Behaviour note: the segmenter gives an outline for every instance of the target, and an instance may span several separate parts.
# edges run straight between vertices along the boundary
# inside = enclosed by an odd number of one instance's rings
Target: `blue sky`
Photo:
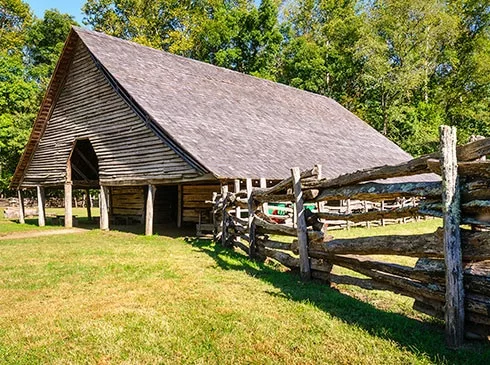
[[[67,13],[75,17],[75,19],[81,26],[83,17],[81,10],[81,8],[85,2],[85,0],[25,0],[30,6],[36,16],[42,18],[45,11],[49,9],[56,8],[62,12]]]

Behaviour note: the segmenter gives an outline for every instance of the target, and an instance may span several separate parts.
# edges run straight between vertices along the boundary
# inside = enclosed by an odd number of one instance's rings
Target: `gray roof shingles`
[[[279,179],[289,176],[291,167],[298,166],[303,169],[311,168],[316,163],[322,164],[324,177],[332,177],[370,167],[407,161],[412,157],[352,113],[330,98],[175,55],[95,32],[79,28],[74,29],[93,55],[159,126],[189,154],[216,176],[222,178],[258,178]]]

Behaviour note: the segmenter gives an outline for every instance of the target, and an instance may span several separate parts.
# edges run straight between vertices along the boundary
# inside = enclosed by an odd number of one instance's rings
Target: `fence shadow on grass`
[[[302,282],[298,273],[279,271],[264,263],[251,261],[248,257],[216,244],[211,241],[187,237],[186,241],[215,260],[219,267],[225,270],[233,270],[242,271],[281,290],[282,296],[298,302],[307,301],[327,313],[338,318],[347,323],[355,325],[365,330],[372,335],[395,342],[408,351],[418,354],[424,353],[434,362],[439,363],[444,362],[453,363],[490,364],[490,345],[477,343],[457,351],[448,350],[445,345],[443,327],[433,323],[426,323],[395,313],[387,312],[376,308],[370,304],[356,299],[344,294],[321,283],[313,281],[306,283]]]

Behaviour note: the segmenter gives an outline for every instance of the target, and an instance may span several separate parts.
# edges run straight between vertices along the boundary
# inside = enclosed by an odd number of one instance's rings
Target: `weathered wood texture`
[[[105,186],[101,186],[100,189],[100,196],[99,200],[100,212],[100,229],[103,230],[109,230],[109,198],[110,200],[109,192],[109,188]]]
[[[72,203],[73,205],[72,187],[73,187],[71,182],[68,182],[64,184],[64,206],[65,214],[64,223],[66,228],[70,228],[73,227],[73,214]]]
[[[213,196],[213,192],[219,192],[220,188],[219,184],[206,184],[198,185],[192,184],[194,185],[182,185],[182,197],[183,201],[182,212],[182,222],[189,222],[198,223],[200,217],[207,221],[211,222],[211,214],[212,204],[207,202],[212,200]]]
[[[111,213],[117,216],[122,216],[143,217],[145,209],[145,188],[141,186],[136,186],[132,187],[111,187],[111,204],[112,202]]]
[[[156,189],[155,185],[154,185],[149,184],[147,188],[147,194],[145,214],[145,235],[149,236],[153,235],[154,213],[154,203],[155,199]]]
[[[464,297],[461,242],[460,231],[460,195],[456,151],[456,127],[441,126],[440,130],[441,152],[441,164],[443,195],[442,193],[443,213],[443,226],[444,234],[443,239],[444,253],[446,268],[446,305],[445,309],[446,342],[450,348],[455,348],[459,347],[463,344],[464,338]]]
[[[299,250],[300,274],[302,279],[307,280],[311,279],[311,272],[308,251],[308,241],[305,211],[303,200],[303,194],[301,184],[300,169],[296,167],[291,169],[293,188],[295,199],[295,211],[297,226],[296,226]]]
[[[23,192],[20,188],[18,191],[17,189],[17,193],[19,204],[19,208],[18,206],[19,212],[19,223],[21,224],[25,224],[25,208],[24,201]]]
[[[101,182],[141,178],[146,179],[156,178],[163,179],[174,177],[178,175],[182,178],[197,177],[198,173],[159,139],[117,94],[97,68],[86,48],[79,43],[67,78],[43,136],[26,171],[23,185],[32,186],[38,183],[63,185],[66,177],[66,163],[75,139],[89,138],[98,157]]]
[[[38,185],[39,186],[36,186],[37,195],[38,207],[38,224],[40,227],[45,226],[46,222],[45,205],[45,194],[44,189],[43,187]]]

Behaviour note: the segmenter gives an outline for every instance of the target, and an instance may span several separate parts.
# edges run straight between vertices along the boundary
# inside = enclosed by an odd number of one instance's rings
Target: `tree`
[[[419,137],[426,137],[426,129],[421,127],[441,121],[436,105],[436,101],[431,99],[429,82],[440,66],[439,60],[442,50],[453,45],[455,41],[455,18],[446,12],[442,0],[381,0],[374,2],[364,10],[364,24],[362,35],[357,44],[357,57],[363,64],[362,76],[365,90],[362,97],[363,109],[363,116],[384,134],[411,152],[417,152],[419,147],[428,143],[424,138],[418,142]],[[425,112],[418,113],[418,103]],[[422,119],[431,114],[431,120]]]

